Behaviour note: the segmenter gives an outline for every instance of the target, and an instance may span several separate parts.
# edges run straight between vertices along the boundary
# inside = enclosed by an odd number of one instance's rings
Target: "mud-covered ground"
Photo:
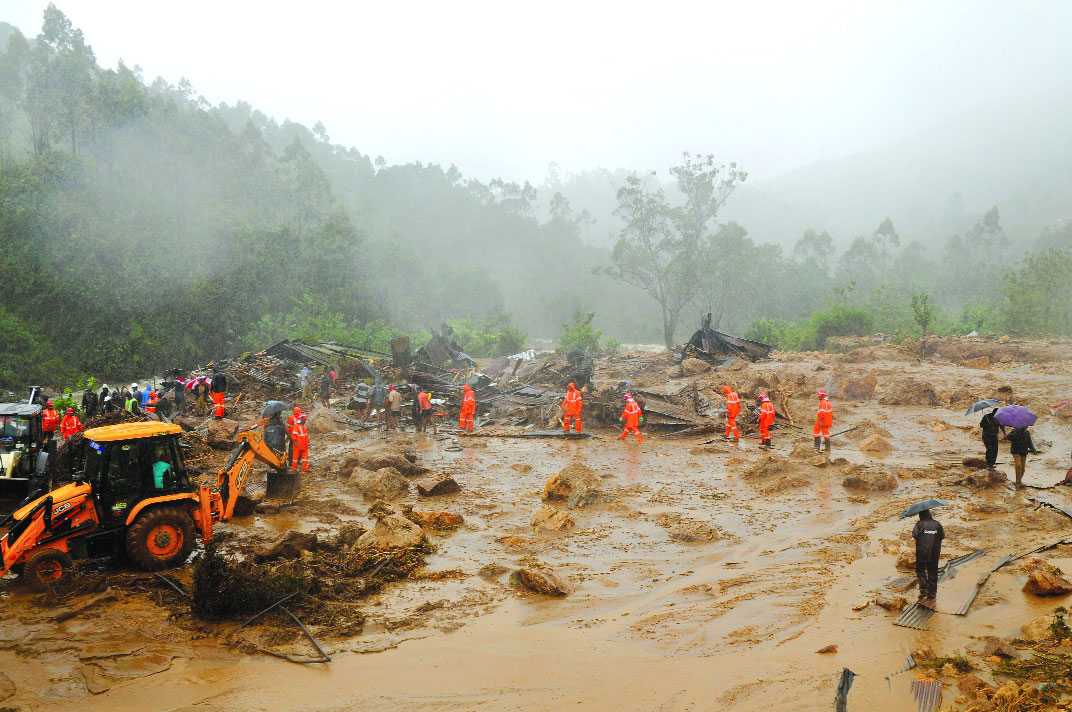
[[[149,575],[109,563],[82,567],[91,592],[64,598],[28,594],[9,576],[0,583],[0,686],[0,706],[22,710],[543,709],[830,709],[843,667],[857,673],[848,709],[914,709],[908,685],[925,673],[948,683],[942,708],[965,709],[975,702],[956,687],[965,675],[950,667],[886,676],[903,668],[906,654],[927,645],[940,656],[965,656],[983,682],[1002,684],[981,652],[984,635],[1020,640],[1022,627],[1068,600],[1022,593],[1027,574],[1015,563],[993,573],[965,616],[952,615],[998,559],[1071,537],[1072,518],[1034,501],[1040,498],[1072,508],[1072,491],[993,483],[982,487],[952,483],[976,470],[958,463],[965,456],[983,457],[976,417],[963,416],[967,402],[987,396],[1028,404],[1042,416],[1033,430],[1036,444],[1049,443],[1028,465],[1028,485],[1051,486],[1071,467],[1072,421],[1049,407],[1072,395],[1068,344],[935,343],[923,353],[875,344],[843,354],[783,354],[773,361],[682,377],[677,366],[649,370],[634,387],[675,394],[692,381],[717,406],[722,382],[731,382],[746,397],[766,389],[803,430],[779,428],[771,455],[747,437],[738,448],[707,436],[672,438],[649,432],[644,443],[622,442],[606,427],[587,440],[493,438],[446,438],[393,433],[388,448],[416,448],[420,466],[454,475],[462,492],[428,499],[411,490],[391,503],[464,515],[460,530],[426,532],[435,549],[419,574],[355,603],[355,616],[311,627],[334,661],[327,665],[298,665],[269,657],[263,650],[311,656],[311,646],[282,616],[239,630],[240,620],[209,624],[193,618],[187,601]],[[223,550],[242,555],[292,529],[330,535],[350,521],[370,528],[369,500],[337,469],[349,456],[384,447],[373,433],[343,431],[313,437],[313,470],[295,504],[221,524]],[[939,586],[938,609],[926,632],[899,627],[875,599],[916,598],[895,563],[912,548],[911,523],[895,517],[908,504],[932,495],[952,502],[935,513],[947,531],[942,560],[983,548],[987,552]],[[600,501],[568,512],[575,524],[561,533],[531,526],[547,477],[578,461],[600,477]],[[859,429],[835,439],[830,461],[810,451],[814,390],[834,390],[835,431],[859,424]],[[533,594],[511,582],[512,570],[547,565],[570,580],[577,591],[560,599]],[[1061,545],[1038,554],[1053,566],[1072,572],[1072,548]],[[863,453],[858,446],[872,433],[887,433],[892,452]],[[891,492],[845,487],[847,475],[878,482],[895,477]],[[984,347],[991,364],[984,369],[958,365]],[[599,375],[606,384],[630,376],[611,363]],[[921,383],[933,389],[936,405],[919,403]],[[1006,442],[997,467],[1013,478]],[[859,387],[874,391],[855,401],[840,396]],[[190,568],[172,574],[188,587]]]

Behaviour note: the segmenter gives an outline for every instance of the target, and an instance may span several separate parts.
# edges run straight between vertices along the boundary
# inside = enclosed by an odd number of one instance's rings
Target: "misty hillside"
[[[999,328],[1024,333],[1072,334],[1072,224],[1048,224],[1069,213],[1068,136],[1045,141],[1044,123],[1069,115],[1067,99],[1046,110],[1018,107],[973,123],[942,127],[907,145],[804,169],[770,182],[742,181],[728,156],[685,155],[671,170],[654,174],[594,169],[564,176],[553,164],[542,182],[481,181],[435,163],[388,164],[374,149],[333,143],[329,127],[276,120],[246,102],[212,106],[186,80],[147,79],[133,66],[100,67],[89,42],[53,4],[47,7],[41,33],[30,39],[8,26],[0,62],[0,302],[0,385],[49,382],[90,374],[115,379],[259,349],[281,338],[322,339],[384,349],[391,338],[407,333],[417,343],[446,320],[473,356],[503,356],[520,350],[531,337],[565,338],[597,348],[608,341],[682,343],[710,311],[714,326],[791,349],[822,349],[828,336],[884,331],[902,336]]]
[[[940,124],[915,137],[876,151],[807,166],[782,176],[746,184],[725,207],[724,216],[750,226],[755,233],[780,244],[792,245],[807,228],[830,232],[837,242],[846,244],[857,234],[869,235],[884,218],[890,216],[903,235],[915,239],[942,237],[968,228],[976,215],[998,205],[1009,233],[1032,237],[1052,222],[1072,217],[1072,132],[1056,128],[1072,125],[1072,92],[1061,96],[1036,96],[986,107]]]

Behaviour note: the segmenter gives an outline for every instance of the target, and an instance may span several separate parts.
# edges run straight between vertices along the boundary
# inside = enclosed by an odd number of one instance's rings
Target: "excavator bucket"
[[[290,471],[269,471],[267,475],[267,486],[266,497],[270,499],[283,499],[291,501],[297,498],[301,490],[302,478],[300,472]]]

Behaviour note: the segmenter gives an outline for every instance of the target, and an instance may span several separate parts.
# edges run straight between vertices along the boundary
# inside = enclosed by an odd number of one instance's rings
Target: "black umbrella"
[[[268,417],[274,414],[292,410],[292,406],[286,402],[274,400],[269,400],[261,411],[261,417]]]
[[[947,501],[934,498],[929,498],[910,505],[897,517],[901,519],[917,514],[920,512],[947,505]]]
[[[966,411],[965,415],[971,415],[984,410],[992,409],[1001,405],[1001,401],[992,399],[985,399],[973,403]]]

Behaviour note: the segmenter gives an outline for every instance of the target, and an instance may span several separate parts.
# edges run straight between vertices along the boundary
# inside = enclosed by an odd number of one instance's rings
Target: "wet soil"
[[[942,655],[975,654],[984,635],[1018,638],[1020,627],[1062,603],[1022,594],[1026,574],[1009,565],[991,576],[966,616],[952,615],[996,560],[1068,537],[1072,519],[1031,499],[1041,497],[1072,509],[1072,492],[1001,486],[978,490],[938,480],[971,471],[952,460],[981,453],[976,424],[948,394],[967,389],[984,398],[1004,384],[1029,401],[1054,403],[1072,395],[1072,367],[1049,363],[1045,373],[976,370],[884,350],[861,361],[811,354],[749,367],[731,378],[770,372],[799,387],[788,396],[789,410],[807,431],[776,430],[774,445],[781,467],[760,467],[768,457],[753,439],[699,445],[712,436],[670,439],[650,433],[643,444],[621,441],[608,429],[585,441],[484,438],[478,447],[426,435],[392,434],[388,446],[416,448],[421,466],[450,474],[462,485],[461,493],[426,499],[412,492],[395,503],[462,514],[466,522],[457,531],[427,532],[435,551],[418,577],[387,586],[354,609],[359,616],[311,628],[333,658],[331,665],[297,665],[265,656],[262,649],[305,656],[313,652],[298,630],[280,617],[239,631],[239,621],[206,624],[193,618],[185,601],[146,574],[102,563],[98,589],[56,604],[27,594],[8,577],[0,583],[0,666],[17,688],[1,705],[27,710],[358,709],[452,710],[549,708],[686,710],[829,709],[843,666],[857,672],[849,709],[913,709],[908,688],[917,671],[883,679],[903,667],[906,654],[926,644]],[[330,535],[349,521],[369,527],[368,505],[351,480],[332,475],[332,466],[354,450],[381,445],[373,433],[323,435],[313,445],[313,466],[300,499],[272,514],[257,514],[220,526],[225,546],[238,553],[294,529]],[[938,612],[925,632],[892,626],[895,614],[865,603],[879,596],[917,596],[914,588],[898,594],[897,556],[912,549],[911,523],[895,519],[906,505],[932,495],[952,502],[935,513],[947,530],[942,560],[981,548],[988,552],[939,586]],[[876,375],[880,389],[869,402],[835,402],[836,430],[867,421],[888,431],[894,450],[884,457],[869,457],[848,436],[835,437],[832,456],[844,465],[788,456],[798,445],[810,446],[810,395],[841,368]],[[578,461],[599,474],[604,497],[595,505],[570,511],[577,526],[560,534],[531,527],[547,477]],[[1072,443],[1070,422],[1045,414],[1034,429],[1035,439],[1053,444],[1028,464],[1027,484],[1049,485],[1063,477]],[[512,587],[508,572],[536,564],[550,566],[570,579],[578,590],[566,598],[541,597]],[[880,393],[905,378],[925,380],[938,392],[939,406],[879,406]],[[843,488],[847,469],[862,464],[896,475],[900,485],[887,493]],[[1072,548],[1059,547],[1043,554],[1050,563],[1072,572]],[[723,374],[709,373],[698,382],[714,403]],[[676,393],[689,379],[650,384]],[[1005,442],[997,466],[1013,476]],[[679,535],[682,529],[711,533],[700,538]],[[834,654],[815,654],[829,644],[838,646]]]

